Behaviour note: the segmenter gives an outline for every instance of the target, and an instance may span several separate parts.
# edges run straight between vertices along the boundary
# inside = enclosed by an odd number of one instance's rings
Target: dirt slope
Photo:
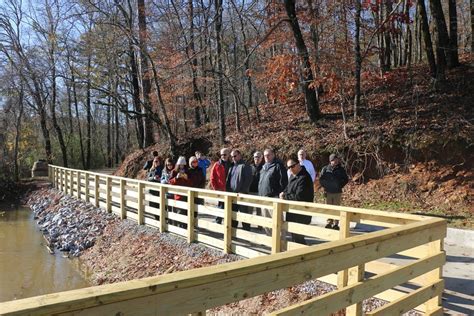
[[[474,156],[474,59],[463,60],[463,65],[449,72],[447,83],[434,90],[425,66],[392,71],[382,78],[364,79],[365,98],[358,118],[354,120],[350,105],[344,107],[345,121],[342,114],[339,100],[335,96],[325,95],[321,96],[321,110],[324,117],[314,125],[306,119],[303,101],[300,97],[292,97],[284,104],[260,104],[260,123],[251,108],[250,122],[244,114],[241,118],[242,131],[236,132],[234,117],[229,117],[226,122],[227,130],[226,146],[241,149],[245,157],[250,160],[253,151],[273,147],[280,158],[284,159],[304,146],[318,171],[325,165],[331,152],[337,152],[342,156],[352,180],[346,190],[346,204],[352,205],[421,213],[446,217],[452,226],[474,228],[473,219],[474,210],[473,206],[474,188],[473,176]],[[178,141],[180,154],[188,156],[198,149],[207,153],[215,160],[220,147],[217,140],[218,130],[216,124],[208,124],[192,131],[192,135],[182,135]],[[152,150],[157,150],[165,156],[169,153],[165,144],[157,144],[146,149],[132,153],[117,170],[116,174],[143,179],[144,173],[139,171]]]

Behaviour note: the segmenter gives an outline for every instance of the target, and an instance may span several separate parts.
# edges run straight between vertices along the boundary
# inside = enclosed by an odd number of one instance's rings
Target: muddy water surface
[[[24,207],[17,209],[9,209],[0,205],[0,302],[34,296],[86,287],[89,285],[79,272],[77,265],[77,261],[62,257],[60,253],[53,255],[49,254],[45,245],[46,243],[33,218],[33,214],[28,208]]]

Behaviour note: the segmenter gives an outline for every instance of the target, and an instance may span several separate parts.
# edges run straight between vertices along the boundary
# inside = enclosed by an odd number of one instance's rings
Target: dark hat
[[[329,160],[330,162],[336,159],[336,158],[340,158],[337,156],[338,155],[334,153],[329,156]]]

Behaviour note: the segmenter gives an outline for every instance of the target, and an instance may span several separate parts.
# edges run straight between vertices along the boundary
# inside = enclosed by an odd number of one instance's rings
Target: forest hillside
[[[417,66],[410,70],[399,69],[382,78],[377,78],[367,83],[364,106],[359,117],[354,121],[352,109],[343,109],[336,100],[328,99],[321,102],[322,119],[313,125],[307,118],[304,111],[304,98],[295,96],[282,103],[260,105],[260,122],[248,121],[245,115],[241,115],[241,131],[236,131],[234,119],[228,119],[226,123],[228,132],[225,147],[240,149],[249,163],[255,150],[263,150],[269,147],[275,149],[278,157],[283,160],[301,148],[305,148],[318,171],[326,164],[330,153],[336,152],[342,157],[351,178],[350,184],[345,189],[345,205],[424,214],[445,217],[452,226],[474,229],[474,142],[474,64],[472,59],[464,59],[462,65],[448,74],[449,82],[435,91],[426,66]],[[218,128],[217,124],[207,124],[190,132],[178,141],[178,153],[190,157],[197,150],[203,151],[213,160],[217,160],[219,151]],[[158,143],[128,155],[117,171],[117,175],[143,179],[145,174],[141,167],[155,149],[164,157],[170,156],[166,143]],[[318,190],[318,201],[323,202],[322,190]]]
[[[280,160],[304,147],[319,170],[326,164],[330,153],[335,152],[342,157],[352,179],[345,196],[345,204],[432,214],[446,217],[453,225],[472,227],[472,201],[474,2],[467,0],[291,0],[269,1],[219,0],[103,0],[2,0],[0,4],[0,193],[8,191],[15,195],[17,181],[31,175],[31,166],[40,159],[55,165],[86,170],[118,168],[117,174],[139,178],[142,163],[154,148],[163,156],[189,156],[197,149],[214,158],[222,146],[240,148],[248,159],[254,150],[274,147]]]

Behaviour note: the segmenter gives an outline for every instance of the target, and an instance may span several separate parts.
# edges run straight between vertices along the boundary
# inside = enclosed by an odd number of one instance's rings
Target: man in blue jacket
[[[326,204],[337,205],[341,204],[342,189],[348,182],[348,176],[345,169],[341,165],[340,159],[337,155],[333,153],[329,157],[330,164],[324,167],[321,172],[319,180],[322,187],[324,188],[326,196]],[[334,229],[339,230],[339,220],[328,219],[327,223],[326,228],[330,228]]]

